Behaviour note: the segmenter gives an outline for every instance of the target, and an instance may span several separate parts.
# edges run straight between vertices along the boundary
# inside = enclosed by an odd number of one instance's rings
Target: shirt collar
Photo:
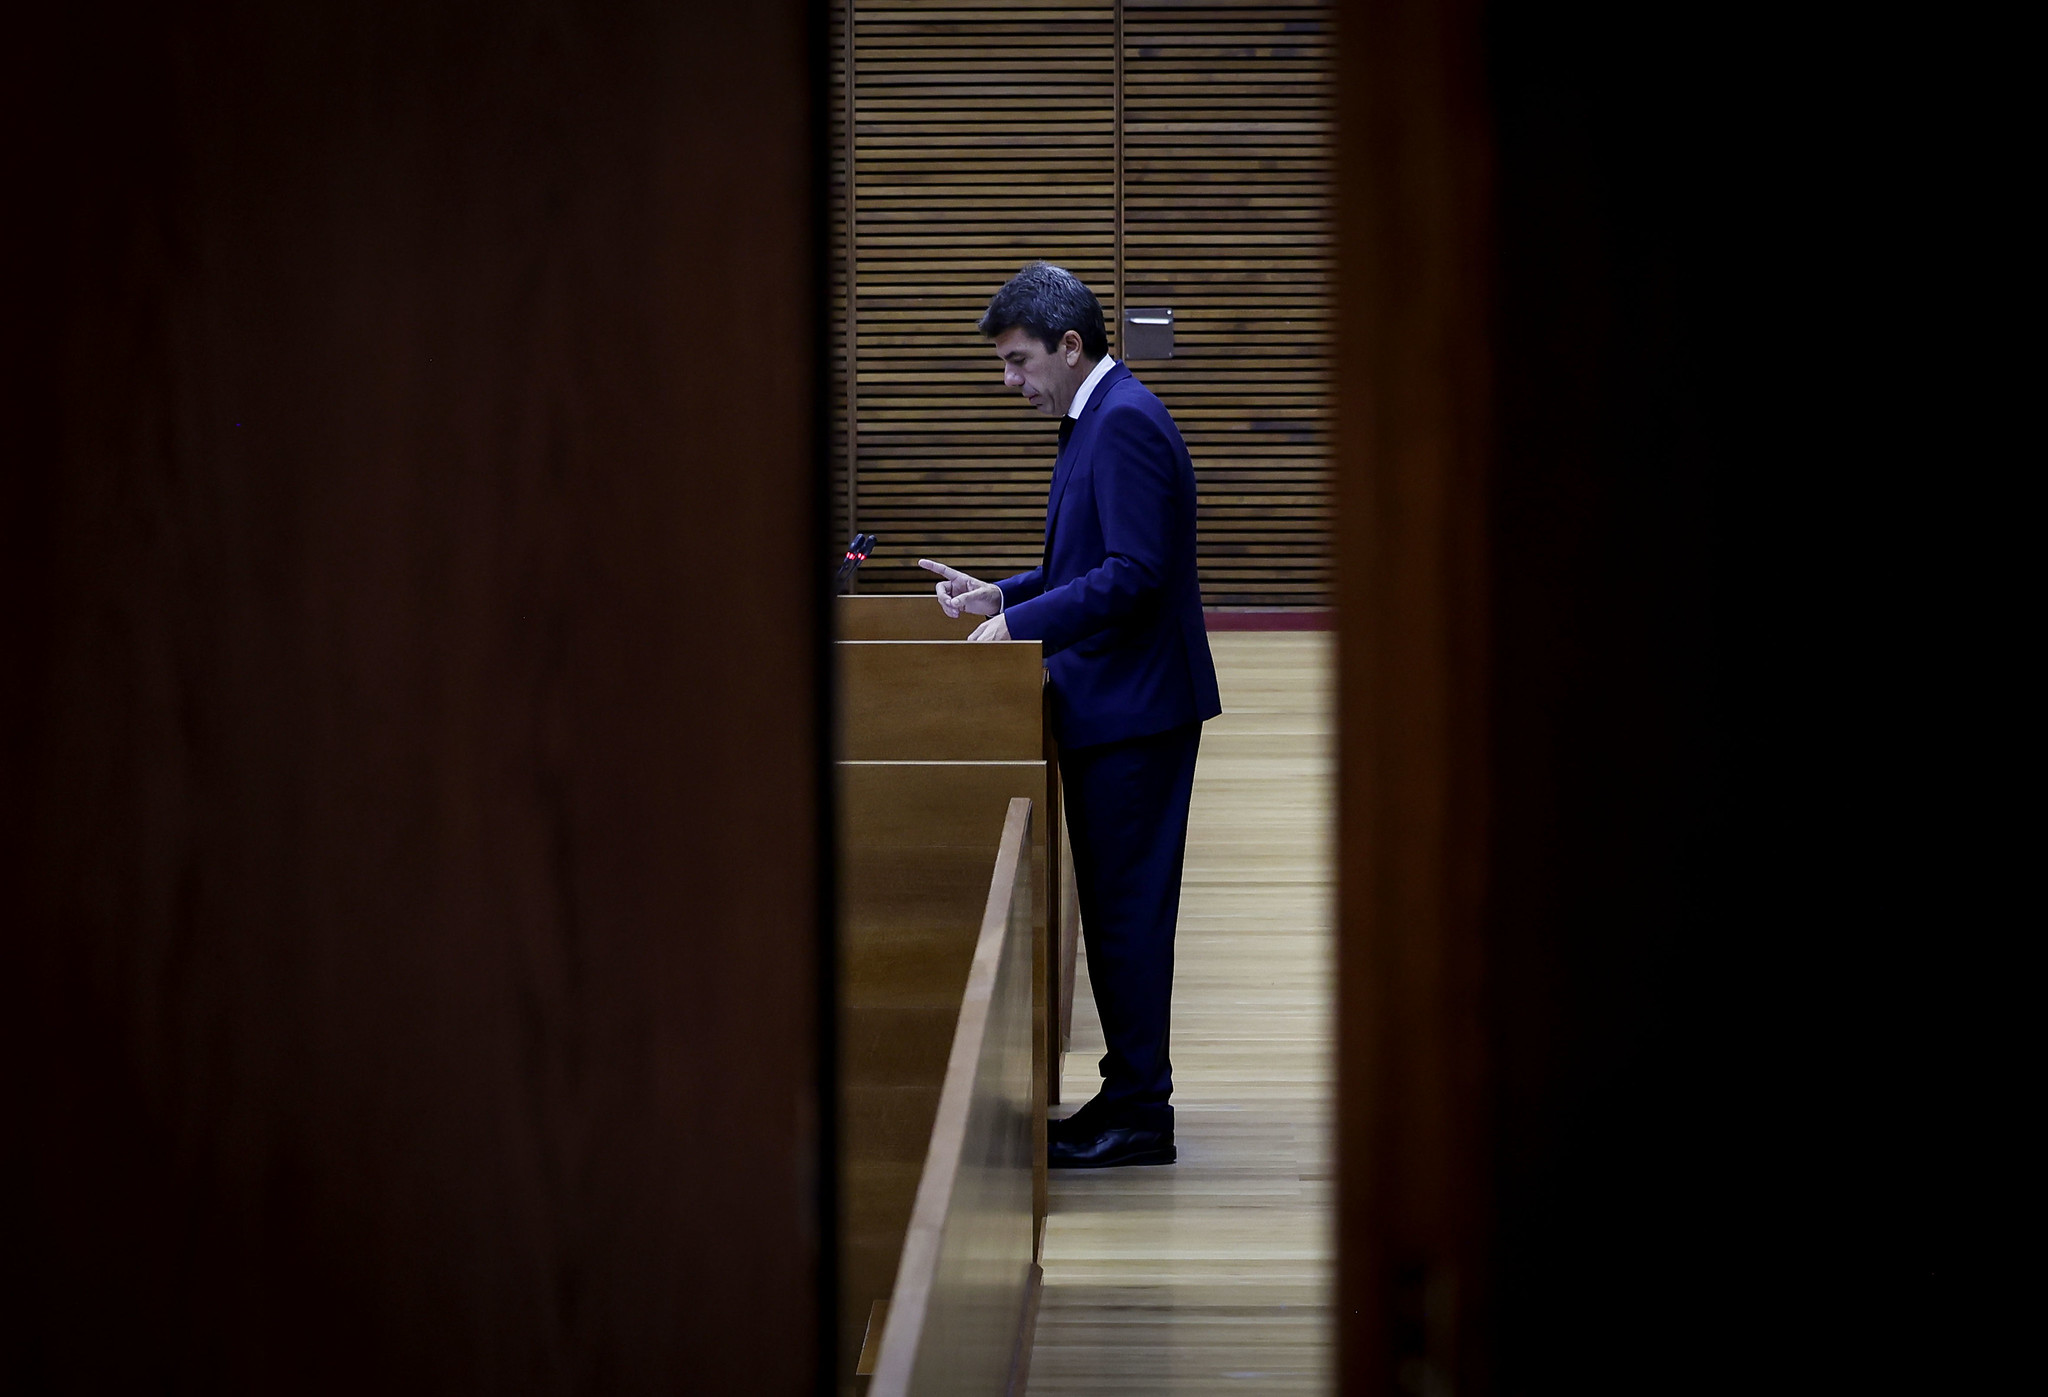
[[[1078,420],[1096,388],[1118,361],[1106,354],[1098,362],[1079,388],[1065,416]]]

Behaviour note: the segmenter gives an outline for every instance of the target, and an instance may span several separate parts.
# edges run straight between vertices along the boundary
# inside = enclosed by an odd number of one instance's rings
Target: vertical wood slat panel
[[[922,591],[918,556],[937,555],[984,576],[1005,576],[1037,561],[1055,440],[1052,425],[1007,391],[974,323],[994,288],[1033,256],[1064,264],[1099,292],[1116,341],[1120,299],[1175,307],[1179,357],[1131,366],[1172,409],[1191,447],[1202,489],[1202,579],[1211,604],[1320,603],[1327,572],[1328,186],[1330,36],[1326,5],[1055,4],[992,12],[921,3],[857,1],[834,10],[833,308],[843,331],[835,336],[835,492],[842,532],[873,530],[883,542],[861,576],[864,591]],[[848,392],[848,341],[857,374]]]

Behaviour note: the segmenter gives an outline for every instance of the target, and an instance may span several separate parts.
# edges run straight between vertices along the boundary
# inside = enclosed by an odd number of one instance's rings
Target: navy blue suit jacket
[[[1190,456],[1165,406],[1119,362],[1099,381],[1056,464],[1048,499],[1044,564],[1000,583],[1010,636],[1042,641],[1051,683],[1054,734],[1063,745],[1077,747],[1150,735],[1218,715],[1221,704],[1204,622],[1196,568],[1196,484]]]

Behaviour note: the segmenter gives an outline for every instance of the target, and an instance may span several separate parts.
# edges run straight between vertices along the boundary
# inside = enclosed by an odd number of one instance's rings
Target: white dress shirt
[[[1079,419],[1094,390],[1118,361],[1106,354],[1096,365],[1077,391],[1073,400],[1065,415],[1070,418]]]

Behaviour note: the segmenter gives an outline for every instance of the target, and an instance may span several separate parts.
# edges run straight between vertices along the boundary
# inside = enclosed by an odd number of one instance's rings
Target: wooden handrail
[[[1010,802],[931,1135],[867,1397],[915,1397],[934,1392],[1005,1390],[1022,1354],[1028,1354],[1037,1271],[1032,1259],[1030,1204],[1031,1093],[990,1077],[1015,1072],[1020,1046],[1028,1078],[1031,1022],[1031,801],[1016,798]],[[963,1197],[962,1176],[982,1163],[993,1163],[996,1177],[976,1180],[978,1186],[1021,1191],[1021,1205],[1000,1215],[1019,1234],[999,1256],[955,1257],[972,1265],[978,1274],[1015,1272],[997,1291],[1014,1291],[1016,1317],[1004,1352],[935,1352],[956,1347],[931,1321],[951,1243],[957,1251],[987,1246],[987,1228],[978,1225],[949,1230],[956,1208],[987,1205],[989,1197]],[[977,1145],[1017,1158],[991,1161],[969,1158],[970,1134]],[[999,1040],[1021,1033],[1021,1044]]]

